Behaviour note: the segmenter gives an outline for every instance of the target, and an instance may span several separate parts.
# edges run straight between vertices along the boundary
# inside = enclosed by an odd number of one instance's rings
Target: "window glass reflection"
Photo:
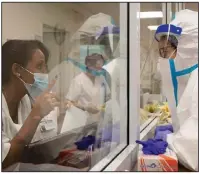
[[[8,11],[16,11],[11,16],[17,21],[24,25],[26,24],[25,15],[18,12],[24,9],[34,10],[38,9],[38,14],[34,13],[27,13],[30,19],[35,19],[32,25],[27,27],[27,33],[19,32],[14,35],[10,32],[3,32],[4,42],[2,48],[3,80],[2,103],[2,135],[3,157],[2,161],[3,169],[14,170],[11,166],[19,164],[19,171],[34,171],[46,170],[54,168],[58,171],[88,170],[114,150],[116,146],[127,143],[121,139],[122,129],[127,129],[124,127],[120,127],[121,119],[126,117],[127,101],[126,95],[121,96],[123,91],[127,89],[126,60],[126,56],[120,57],[120,49],[119,3],[98,3],[96,7],[95,3],[79,4],[82,9],[87,8],[95,9],[97,13],[88,15],[82,16],[72,12],[67,16],[62,7],[63,6],[73,7],[74,3],[55,3],[55,8],[52,3],[43,4],[13,3],[7,4],[3,4],[4,16],[8,17]],[[106,14],[103,10],[106,6],[113,7],[117,14]],[[29,28],[39,28],[34,38],[31,37],[35,31]],[[50,18],[47,18],[45,12],[52,11]],[[66,16],[73,20],[68,20],[67,26],[64,21]],[[4,17],[4,31],[8,26]],[[128,135],[122,134],[123,139]]]
[[[141,51],[140,56],[141,54],[141,93],[140,102],[141,100],[140,107],[140,120],[141,128],[142,130],[142,125],[148,121],[149,121],[157,116],[159,111],[159,106],[164,100],[161,93],[161,80],[160,75],[157,68],[158,68],[158,64],[159,52],[157,43],[154,38],[154,35],[157,28],[162,22],[163,20],[162,3],[151,3],[153,4],[146,3],[142,3],[140,4],[141,12],[139,13],[146,12],[152,17],[150,19],[146,16],[140,19],[140,36],[141,42],[140,47]],[[154,12],[162,13],[162,15],[157,16]]]

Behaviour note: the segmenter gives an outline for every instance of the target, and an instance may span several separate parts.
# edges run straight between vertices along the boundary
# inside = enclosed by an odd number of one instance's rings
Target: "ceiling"
[[[73,6],[73,9],[77,11],[78,12],[84,11],[84,15],[85,13],[87,14],[86,18],[90,17],[90,16],[101,12],[109,15],[112,16],[117,26],[119,26],[120,22],[120,13],[119,15],[120,8],[119,3],[67,3],[67,7],[69,8]],[[150,31],[147,27],[150,25],[158,25],[162,24],[162,18],[153,18],[151,19],[141,19],[140,22],[140,33],[141,45],[143,45],[143,47],[149,47],[149,46],[153,39],[154,31]],[[141,12],[146,11],[162,11],[162,3],[146,3],[142,2],[144,3],[140,3],[140,10]],[[198,11],[198,3],[185,3],[185,8],[188,9],[196,11]]]
[[[74,8],[73,9],[77,11],[81,11],[82,10],[87,13],[87,17],[91,17],[90,16],[101,12],[109,15],[112,16],[117,26],[119,26],[120,22],[120,17],[119,13],[120,9],[119,3],[109,3],[104,2],[100,3],[67,3],[67,5],[70,9],[70,5],[74,4]],[[162,3],[146,3],[142,2],[144,3],[140,3],[140,10],[141,12],[146,11],[162,11]],[[141,21],[141,25],[146,22],[152,24],[161,24],[161,19],[142,19]],[[187,9],[198,11],[198,3],[186,3],[185,5]],[[62,5],[63,7],[63,4]]]
[[[115,24],[119,26],[119,16],[120,18],[119,12],[120,8],[119,10],[119,3],[79,3],[77,4],[80,8],[81,7],[89,11],[91,14],[104,13],[109,15],[112,16],[115,22]]]
[[[145,19],[140,19],[140,42],[142,49],[148,50],[151,44],[154,39],[154,31],[149,30],[147,27],[153,25],[161,25],[162,23],[162,18],[149,18]],[[140,10],[141,12],[154,11],[162,11],[162,3],[141,3],[140,6]],[[154,42],[153,46],[156,47],[155,43]]]
[[[195,11],[198,11],[198,3],[185,3],[185,8],[188,9]]]

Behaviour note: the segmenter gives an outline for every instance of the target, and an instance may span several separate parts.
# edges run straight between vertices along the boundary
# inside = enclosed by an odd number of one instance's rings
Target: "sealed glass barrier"
[[[88,17],[75,32],[71,33],[67,31],[62,23],[53,27],[45,23],[43,25],[43,43],[38,40],[10,40],[4,43],[2,47],[3,80],[2,107],[2,130],[3,152],[2,165],[4,170],[33,171],[45,171],[49,170],[64,171],[87,171],[95,165],[117,147],[120,143],[126,143],[121,141],[121,132],[123,128],[120,123],[121,118],[127,117],[123,111],[125,102],[127,104],[127,97],[123,96],[124,101],[121,101],[121,89],[127,87],[126,83],[127,75],[122,77],[117,73],[121,71],[126,71],[126,57],[124,57],[124,63],[119,65],[116,59],[120,59],[120,26],[116,25],[113,18],[109,15],[102,13],[98,13]]]
[[[140,6],[141,11],[140,12],[140,31],[141,35],[140,40],[140,52],[141,66],[140,64],[141,69],[140,74],[141,81],[140,108],[140,120],[141,130],[150,122],[157,116],[159,116],[162,108],[168,110],[167,106],[166,101],[162,95],[161,90],[161,80],[159,72],[157,71],[158,55],[159,53],[157,47],[157,43],[155,42],[154,35],[156,29],[162,22],[164,17],[162,9],[163,3],[141,3]]]
[[[78,155],[82,157],[78,161],[73,160],[68,160],[68,156],[60,157],[60,164],[63,165],[73,165],[85,167],[92,167],[115,148],[120,142],[120,125],[119,123],[120,115],[114,115],[112,112],[113,108],[113,104],[111,90],[111,76],[106,67],[115,58],[114,54],[117,50],[119,43],[119,27],[112,24],[112,18],[105,14],[100,13],[89,18],[71,38],[72,46],[67,58],[52,71],[56,72],[61,70],[61,79],[60,86],[57,88],[64,92],[61,94],[64,105],[67,108],[63,115],[64,117],[62,125],[60,130],[60,134],[63,135],[70,133],[74,134],[72,142],[65,150],[67,152],[69,148],[74,150],[74,156]],[[64,80],[67,74],[72,81]],[[105,19],[103,24],[99,22],[103,19]]]

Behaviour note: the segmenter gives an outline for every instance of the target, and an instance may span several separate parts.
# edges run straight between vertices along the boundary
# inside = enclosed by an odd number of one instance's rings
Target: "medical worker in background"
[[[168,103],[171,115],[173,128],[174,128],[174,134],[169,134],[167,138],[170,147],[177,155],[179,162],[189,169],[197,171],[198,169],[198,12],[194,12],[189,10],[182,10],[176,14],[175,18],[170,24],[166,24],[159,26],[155,34],[155,38],[159,44],[159,50],[160,56],[159,63],[158,67],[161,74],[163,94],[166,96]]]
[[[104,59],[102,55],[98,54],[91,54],[93,55],[88,55],[85,59],[85,64],[87,68],[87,72],[82,72],[73,79],[67,95],[66,98],[67,99],[72,102],[75,106],[89,113],[93,116],[99,113],[100,109],[103,103],[110,99],[110,90],[105,79],[103,75],[104,71],[103,72],[102,68],[104,64]],[[97,118],[92,118],[95,119],[99,119]]]

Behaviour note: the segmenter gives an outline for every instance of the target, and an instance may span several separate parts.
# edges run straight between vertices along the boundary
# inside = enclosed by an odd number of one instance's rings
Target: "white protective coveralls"
[[[174,134],[168,134],[168,141],[169,145],[176,153],[179,161],[186,167],[193,170],[198,170],[198,67],[198,12],[187,10],[183,10],[175,14],[176,15],[175,19],[169,24],[171,24],[182,29],[181,35],[178,38],[177,54],[174,60],[170,59],[161,59],[159,63],[162,82],[163,93],[167,98],[172,119],[172,123],[174,128]],[[174,84],[174,77],[176,78],[176,82]],[[168,31],[168,35],[173,34]],[[168,64],[172,62],[172,66]]]
[[[194,70],[196,71],[193,71],[187,85],[185,90],[178,105],[177,112],[177,113],[179,117],[184,115],[186,113],[187,117],[182,124],[177,132],[173,134],[168,134],[168,136],[167,140],[171,149],[175,152],[178,158],[179,162],[189,169],[196,171],[198,171],[198,69]]]
[[[75,65],[68,61],[63,61],[60,65],[56,66],[52,71],[52,74],[60,74],[60,79],[59,83],[57,83],[55,91],[61,91],[61,95],[71,100],[77,100],[77,96],[81,101],[78,101],[85,106],[85,104],[92,103],[92,102],[98,106],[100,106],[100,101],[99,91],[101,83],[99,82],[104,82],[104,78],[102,77],[97,77],[96,80],[95,85],[91,86],[88,77],[83,73],[81,68]],[[70,50],[68,56],[68,58],[72,59],[77,62],[85,66],[83,61],[79,58],[81,57],[80,52],[80,47],[83,45],[92,45],[91,41],[90,40],[94,38],[95,39],[97,33],[102,30],[105,26],[111,26],[112,24],[112,20],[113,20],[111,16],[102,13],[98,13],[89,17],[83,24],[73,35],[70,40],[70,46],[71,44]],[[108,96],[110,93],[110,88],[109,90],[108,86],[106,91]],[[105,86],[107,86],[107,83],[105,82]],[[83,89],[84,93],[83,95],[82,91]],[[70,110],[66,111],[70,113]],[[71,115],[75,115],[72,112]],[[67,74],[67,78],[66,80],[66,76]]]
[[[112,25],[112,17],[109,15],[103,13],[99,13],[89,17],[83,24],[73,35],[70,40],[70,50],[68,56],[69,58],[73,59],[78,62],[80,62],[84,65],[84,61],[80,60],[81,55],[80,54],[80,47],[83,45],[92,45],[91,40],[93,38],[95,39],[96,34],[106,26],[108,26]],[[66,94],[67,93],[69,89],[72,79],[79,74],[82,70],[74,66],[71,66],[71,64],[66,62],[64,63],[63,63],[65,68],[62,69],[63,72],[64,70],[63,74],[67,75],[67,81],[66,83],[65,76],[64,77],[62,86],[64,86],[64,90]]]

